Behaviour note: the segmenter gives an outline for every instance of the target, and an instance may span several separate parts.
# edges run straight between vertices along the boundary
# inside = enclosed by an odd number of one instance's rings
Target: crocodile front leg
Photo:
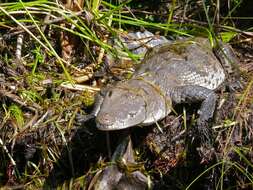
[[[175,87],[170,94],[172,99],[173,103],[179,104],[180,103],[187,103],[202,102],[199,111],[198,110],[199,117],[197,121],[197,132],[198,138],[200,138],[201,147],[205,149],[207,149],[211,148],[212,140],[211,130],[208,126],[208,121],[213,118],[213,116],[215,109],[217,97],[215,93],[211,90],[204,87],[199,86],[187,85],[189,86],[185,86]]]

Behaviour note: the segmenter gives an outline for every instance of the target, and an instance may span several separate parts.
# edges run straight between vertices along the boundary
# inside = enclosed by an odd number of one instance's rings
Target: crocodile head
[[[142,123],[145,119],[145,110],[146,105],[145,100],[142,95],[138,93],[138,89],[130,89],[129,87],[123,86],[118,85],[117,87],[108,90],[108,92],[106,93],[102,104],[96,118],[96,124],[98,129],[103,130],[117,130],[127,128]]]

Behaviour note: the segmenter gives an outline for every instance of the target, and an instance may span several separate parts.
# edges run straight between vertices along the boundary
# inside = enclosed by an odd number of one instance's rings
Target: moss
[[[82,93],[82,102],[84,105],[88,107],[89,106],[93,105],[95,101],[95,98],[94,93],[86,90]]]

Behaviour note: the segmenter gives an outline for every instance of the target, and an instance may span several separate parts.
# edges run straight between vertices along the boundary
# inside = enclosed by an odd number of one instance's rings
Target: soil
[[[92,109],[92,102],[89,98],[94,96],[94,92],[82,92],[61,87],[59,81],[66,80],[63,69],[53,57],[45,56],[45,60],[41,60],[37,62],[36,74],[31,74],[34,66],[34,60],[38,58],[35,52],[30,52],[36,45],[27,34],[25,35],[22,55],[28,55],[22,60],[16,60],[14,53],[16,42],[13,38],[6,38],[0,41],[0,101],[2,105],[0,109],[0,145],[1,149],[0,160],[0,185],[9,188],[23,189],[37,187],[49,188],[73,184],[73,189],[87,188],[95,173],[110,163],[110,156],[120,141],[121,131],[109,132],[110,144],[105,133],[96,129],[94,119],[90,120],[84,124],[80,124],[76,118],[78,114],[83,115],[90,113]],[[171,114],[157,124],[161,127],[155,125],[143,128],[134,128],[130,129],[136,155],[136,161],[143,164],[146,172],[151,178],[154,184],[154,189],[184,189],[203,172],[206,171],[190,189],[215,189],[220,182],[222,172],[226,171],[223,177],[223,188],[238,189],[245,189],[252,188],[252,184],[247,175],[252,172],[253,155],[252,151],[253,143],[253,90],[252,86],[253,58],[252,34],[239,33],[230,43],[234,49],[239,61],[234,71],[223,86],[216,92],[219,96],[218,104],[212,126],[214,144],[211,157],[199,154],[199,142],[194,137],[193,127],[199,105],[179,105],[176,109],[179,115]],[[91,86],[95,83],[99,86],[105,85],[103,81],[115,82],[112,73],[105,69],[100,74],[88,80],[85,84]],[[73,61],[75,66],[80,69],[90,67],[93,59],[90,55],[84,55],[79,52]],[[203,16],[204,12],[195,13],[198,5],[194,5],[186,15],[186,22]],[[160,6],[159,10],[151,10],[144,5],[144,10],[155,13],[155,20],[163,21],[164,7]],[[236,22],[236,26],[242,29],[252,24],[252,20],[247,22]],[[60,33],[54,31],[51,40],[55,47],[60,46],[56,36]],[[237,10],[236,15],[249,16],[247,8]],[[96,45],[91,44],[91,50],[96,56],[99,52]],[[182,9],[177,9],[176,17],[182,15]],[[70,73],[74,75],[75,69],[69,66]],[[7,29],[0,29],[3,34],[8,34]],[[38,50],[41,55],[45,55],[45,50]],[[182,115],[186,109],[186,122]],[[249,7],[248,2],[244,1],[245,7]]]

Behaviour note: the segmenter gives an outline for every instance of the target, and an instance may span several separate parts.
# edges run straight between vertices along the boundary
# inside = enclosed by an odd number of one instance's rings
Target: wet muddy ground
[[[23,102],[18,95],[18,90],[13,90],[13,86],[19,89],[29,85],[25,73],[16,68],[11,67],[1,61],[1,100],[3,105],[9,106],[15,103],[21,108],[25,118],[31,118],[22,128],[18,128],[18,118],[6,118],[6,112],[2,109],[1,139],[4,140],[7,151],[3,149],[1,157],[1,168],[2,174],[1,183],[10,186],[20,185],[23,173],[28,173],[27,179],[33,175],[37,168],[40,172],[39,177],[46,180],[46,184],[53,186],[61,185],[68,180],[82,176],[87,185],[95,173],[103,168],[110,162],[109,157],[106,134],[96,129],[93,119],[80,126],[76,124],[75,114],[84,110],[88,113],[93,109],[83,105],[80,93],[60,88],[52,84],[42,86],[42,105],[30,105]],[[241,53],[241,49],[235,49],[239,56],[239,64],[240,74],[236,73],[228,82],[217,91],[219,99],[213,126],[215,157],[205,162],[197,151],[198,143],[193,138],[194,129],[191,125],[194,117],[197,117],[197,110],[200,105],[179,105],[176,109],[179,115],[171,114],[162,121],[155,125],[143,128],[131,128],[131,133],[137,161],[144,166],[146,174],[150,175],[154,183],[155,189],[171,188],[176,189],[184,188],[202,172],[222,161],[239,164],[246,169],[252,170],[241,156],[243,155],[248,162],[252,161],[252,101],[252,89],[250,79],[252,73],[250,52]],[[201,177],[194,185],[198,187],[213,189],[221,175],[221,166],[218,165]],[[230,167],[226,172],[224,188],[232,185],[238,186],[239,181],[246,183],[247,177],[234,169]],[[110,148],[113,152],[120,139],[121,131],[109,132]],[[51,99],[56,91],[60,98],[56,101]],[[21,78],[21,80],[13,79],[13,76]],[[14,172],[18,172],[20,176],[13,175]]]

